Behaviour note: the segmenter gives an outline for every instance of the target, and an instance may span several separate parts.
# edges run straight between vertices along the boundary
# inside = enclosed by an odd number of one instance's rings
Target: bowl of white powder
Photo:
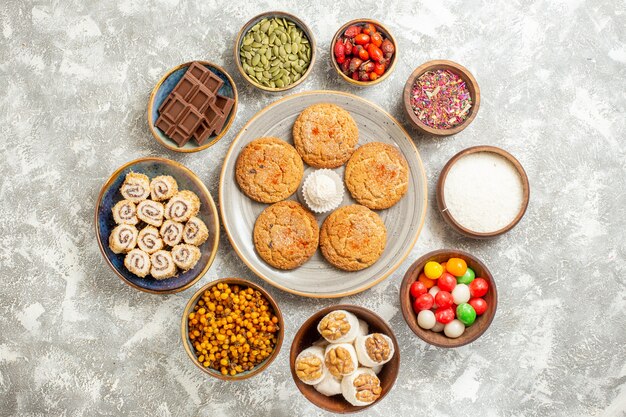
[[[451,158],[441,172],[437,186],[437,203],[444,220],[453,228],[463,235],[474,238],[491,238],[504,234],[516,226],[524,215],[529,202],[529,183],[525,170],[516,158],[502,149],[491,146],[477,146],[463,150]]]

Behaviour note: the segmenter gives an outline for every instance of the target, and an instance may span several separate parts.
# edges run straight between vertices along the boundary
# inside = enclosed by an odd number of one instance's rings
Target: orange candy
[[[421,273],[418,278],[418,281],[423,283],[426,287],[428,289],[432,288],[435,284],[436,283],[435,280],[430,279],[426,277],[424,273]]]
[[[464,259],[456,258],[450,258],[446,264],[446,270],[451,274],[457,277],[463,276],[467,270],[467,265]]]

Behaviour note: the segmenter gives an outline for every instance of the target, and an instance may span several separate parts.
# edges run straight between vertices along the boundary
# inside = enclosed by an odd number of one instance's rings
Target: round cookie
[[[316,220],[312,213],[295,201],[285,200],[274,204],[268,207],[260,214],[255,223],[253,234],[254,242],[257,253],[270,265],[276,268],[286,270],[295,268],[306,262],[316,252],[319,241],[319,228]]]
[[[385,209],[391,207],[401,199],[408,190],[409,176],[409,169],[407,161],[399,150],[394,146],[379,142],[374,142],[363,145],[356,150],[347,164],[344,175],[346,186],[354,199],[359,203],[371,209]]]
[[[240,153],[236,163],[236,179],[242,191],[251,198],[256,201],[264,203],[274,203],[285,199],[296,191],[303,177],[304,169],[302,160],[295,148],[283,140],[272,137],[263,137],[250,142]]]
[[[350,113],[338,106],[331,104],[316,104],[305,109],[297,118],[293,128],[294,146],[306,163],[316,168],[335,168],[341,166],[350,158],[358,142],[358,128]]]
[[[374,212],[362,205],[342,206],[327,217],[322,226],[320,236],[320,247],[323,255],[328,262],[340,269],[348,271],[357,271],[368,267],[375,263],[383,253],[386,243],[386,228],[381,218]]]

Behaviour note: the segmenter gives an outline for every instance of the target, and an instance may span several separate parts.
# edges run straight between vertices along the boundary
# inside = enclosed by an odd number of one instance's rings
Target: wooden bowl
[[[209,191],[203,183],[191,170],[179,163],[168,159],[153,157],[146,157],[129,162],[117,169],[108,179],[103,186],[98,197],[95,210],[95,224],[97,240],[102,254],[109,265],[122,281],[134,288],[146,292],[156,294],[170,294],[185,290],[197,282],[209,269],[216,255],[219,242],[219,220],[217,209]],[[144,174],[151,178],[161,175],[170,175],[177,180],[180,190],[192,190],[200,199],[201,205],[198,217],[204,221],[209,231],[209,239],[200,246],[201,257],[195,267],[185,272],[180,272],[174,277],[162,280],[157,280],[150,277],[141,278],[133,274],[124,267],[124,254],[114,254],[109,247],[108,240],[112,229],[116,226],[112,213],[113,206],[123,198],[119,190],[127,174],[131,171]]]
[[[238,95],[236,86],[230,75],[221,67],[215,64],[205,61],[192,61],[177,66],[171,69],[161,78],[152,91],[149,98],[147,115],[149,128],[155,140],[165,147],[173,151],[185,153],[197,152],[208,148],[219,141],[227,132],[231,126],[236,116],[238,101]],[[158,109],[170,94],[184,75],[188,68],[193,62],[197,62],[203,65],[221,78],[224,83],[218,92],[220,94],[233,99],[234,103],[227,120],[219,134],[211,136],[208,142],[202,145],[198,145],[192,140],[180,147],[162,131],[155,125],[159,116]]]
[[[205,285],[194,294],[187,303],[183,312],[181,323],[181,335],[184,348],[192,362],[205,373],[215,378],[226,381],[238,381],[250,378],[264,371],[274,360],[277,356],[281,348],[284,337],[284,322],[282,314],[276,302],[266,290],[251,281],[239,278],[222,278],[211,282]],[[225,375],[211,368],[204,367],[198,360],[191,342],[188,336],[188,317],[204,292],[219,283],[225,283],[231,285],[237,285],[259,291],[269,302],[278,320],[279,329],[277,342],[271,355],[253,369],[233,376],[229,375]]]
[[[311,402],[322,409],[335,413],[345,414],[359,412],[379,403],[389,393],[395,382],[399,371],[400,361],[400,349],[396,338],[390,326],[377,314],[363,307],[352,305],[336,305],[322,309],[305,321],[294,337],[290,352],[290,366],[293,379],[300,392]],[[329,397],[320,393],[311,385],[304,384],[295,374],[295,361],[299,353],[321,338],[317,328],[319,321],[327,314],[336,310],[345,310],[354,314],[369,324],[369,333],[381,333],[390,337],[394,345],[394,355],[390,361],[384,365],[378,376],[381,383],[382,392],[380,398],[375,402],[366,406],[354,406],[349,403],[340,395]]]
[[[529,201],[530,190],[528,177],[524,169],[518,160],[509,153],[498,147],[482,145],[468,148],[454,155],[446,164],[440,174],[436,188],[437,202],[439,211],[446,222],[455,230],[465,236],[480,239],[486,239],[495,237],[504,234],[516,226],[525,214]],[[517,170],[522,181],[523,196],[522,205],[516,217],[506,226],[496,231],[484,233],[474,231],[463,226],[454,219],[447,208],[444,193],[444,187],[447,176],[452,166],[461,158],[467,155],[479,152],[491,152],[500,155],[512,163]]]
[[[244,79],[256,88],[272,93],[281,92],[291,89],[302,83],[310,74],[314,65],[316,56],[316,43],[312,32],[308,26],[299,18],[289,13],[278,11],[270,11],[258,15],[249,20],[241,29],[237,36],[234,47],[234,57],[237,68]],[[243,68],[240,54],[241,46],[244,37],[252,27],[265,18],[282,18],[294,22],[304,33],[307,37],[311,48],[311,56],[309,66],[303,75],[296,81],[287,86],[274,88],[263,85],[250,78]]]
[[[468,69],[452,61],[444,60],[434,60],[425,63],[415,69],[408,78],[404,88],[403,95],[404,107],[411,124],[423,133],[438,136],[448,136],[458,133],[467,127],[475,118],[480,106],[480,90],[477,82]],[[412,109],[411,100],[411,91],[416,80],[427,71],[440,70],[449,70],[459,75],[466,84],[472,99],[472,105],[467,118],[462,124],[450,129],[436,129],[428,126],[421,122]]]
[[[459,347],[471,343],[480,337],[490,325],[495,315],[497,307],[497,287],[492,275],[484,264],[476,257],[463,251],[443,249],[430,252],[421,257],[410,266],[403,279],[400,290],[400,301],[403,316],[411,330],[424,341],[432,345],[445,348]],[[477,318],[473,325],[467,328],[461,336],[455,339],[446,337],[443,332],[439,333],[419,327],[417,320],[417,316],[412,307],[412,299],[409,291],[412,283],[416,281],[427,262],[432,261],[442,263],[453,257],[464,259],[468,266],[474,270],[477,278],[482,277],[489,283],[489,289],[484,298],[487,303],[488,307],[485,313]]]
[[[389,77],[395,68],[398,54],[398,44],[389,30],[382,24],[375,20],[363,18],[349,21],[341,27],[338,30],[333,37],[330,46],[330,51],[329,55],[332,66],[343,79],[350,84],[362,87],[369,87],[380,83]],[[342,72],[341,69],[335,59],[334,52],[334,46],[336,42],[349,26],[356,24],[366,24],[368,23],[373,24],[377,29],[380,32],[393,43],[395,50],[394,55],[392,56],[390,64],[384,74],[374,81],[358,81],[353,79]]]

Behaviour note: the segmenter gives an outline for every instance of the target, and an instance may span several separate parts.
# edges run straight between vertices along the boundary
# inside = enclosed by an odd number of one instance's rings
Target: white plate
[[[331,91],[311,91],[288,96],[273,103],[252,117],[235,138],[224,160],[220,181],[219,193],[220,209],[224,227],[231,243],[239,256],[255,274],[269,283],[288,292],[311,297],[340,297],[364,291],[387,277],[402,263],[413,247],[424,223],[427,204],[427,182],[424,170],[418,151],[407,133],[392,116],[377,106],[359,97],[349,94]],[[397,204],[386,210],[377,211],[387,227],[387,245],[380,259],[373,265],[361,271],[351,272],[342,271],[329,264],[318,250],[310,260],[300,267],[289,271],[278,270],[265,263],[256,253],[252,239],[254,224],[258,216],[268,205],[253,201],[240,190],[235,179],[235,164],[240,151],[253,140],[265,136],[274,136],[293,144],[292,127],[298,115],[306,108],[316,103],[330,103],[338,105],[350,112],[359,129],[359,145],[371,142],[381,142],[397,145],[409,163],[409,191]],[[342,205],[356,203],[347,191]],[[326,215],[317,215],[320,227]],[[336,170],[343,178],[343,166]],[[290,199],[299,199],[295,193]],[[305,172],[309,168],[305,163]]]

